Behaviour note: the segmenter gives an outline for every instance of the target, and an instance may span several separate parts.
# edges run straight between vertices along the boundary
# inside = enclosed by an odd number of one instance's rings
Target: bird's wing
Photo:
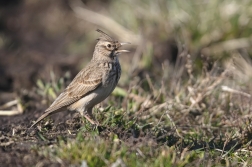
[[[95,68],[97,69],[92,68],[92,65],[89,65],[89,66],[78,73],[76,77],[74,79],[64,91],[65,92],[62,92],[52,104],[45,112],[51,112],[67,106],[77,101],[90,92],[94,90],[101,85],[102,81],[103,71],[99,68]]]

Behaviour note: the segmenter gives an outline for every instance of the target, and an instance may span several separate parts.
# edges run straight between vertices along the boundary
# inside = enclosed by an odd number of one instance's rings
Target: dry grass
[[[251,90],[251,65],[248,60],[248,55],[251,55],[249,31],[246,27],[252,23],[248,19],[252,15],[248,11],[252,4],[248,1],[221,1],[187,1],[165,1],[161,0],[156,2],[148,1],[112,1],[107,11],[95,12],[79,4],[71,4],[72,9],[80,18],[114,32],[120,40],[126,40],[136,44],[136,51],[133,57],[131,69],[125,62],[123,66],[124,71],[130,71],[129,75],[124,75],[117,89],[105,103],[111,107],[107,108],[98,107],[96,115],[104,128],[93,130],[86,124],[79,133],[77,139],[69,141],[64,144],[60,143],[53,149],[53,153],[47,149],[50,157],[62,161],[66,160],[72,163],[86,163],[90,166],[189,166],[193,164],[197,166],[250,166],[252,162],[250,158],[251,154]],[[156,60],[169,52],[160,51],[158,46],[170,39],[175,39],[178,50],[178,56],[174,65],[170,58],[164,58],[162,63],[158,64]],[[124,12],[119,15],[110,15],[109,12],[120,13],[122,5]],[[87,17],[91,12],[94,17]],[[105,17],[101,12],[108,13]],[[142,34],[138,36],[140,29]],[[105,18],[106,22],[100,21]]]
[[[251,154],[251,137],[252,137],[250,105],[250,95],[244,91],[249,89],[249,84],[244,84],[249,79],[240,75],[241,71],[233,64],[221,69],[217,61],[210,70],[204,66],[201,73],[195,73],[190,54],[184,54],[184,66],[178,66],[169,72],[182,71],[183,75],[179,78],[169,73],[168,78],[163,77],[159,81],[155,81],[148,75],[141,80],[136,77],[132,78],[129,89],[118,88],[107,101],[107,104],[112,106],[105,108],[100,107],[96,108],[96,116],[102,126],[95,130],[87,123],[78,133],[77,138],[73,140],[62,141],[50,148],[45,149],[42,154],[51,157],[53,161],[68,162],[71,164],[82,163],[86,163],[90,166],[110,166],[116,164],[131,166],[186,166],[189,164],[194,164],[198,166],[210,166],[214,165],[235,166],[248,166],[252,163],[250,158]],[[246,60],[246,68],[252,67]],[[241,59],[236,58],[236,61],[245,61]],[[240,78],[239,83],[237,79],[238,75]]]
[[[91,33],[97,26],[108,33],[116,36],[120,41],[131,42],[132,54],[119,57],[122,63],[123,75],[117,88],[109,98],[95,109],[95,115],[102,126],[94,129],[87,121],[80,125],[80,120],[74,118],[73,122],[63,134],[57,131],[58,126],[47,121],[41,124],[38,135],[39,140],[48,141],[52,140],[50,136],[58,136],[57,141],[49,146],[35,147],[32,150],[41,156],[65,166],[71,165],[106,166],[243,166],[252,166],[252,144],[251,109],[252,76],[251,51],[252,2],[246,0],[220,1],[216,0],[210,1],[191,0],[187,1],[177,0],[168,1],[164,0],[153,1],[149,0],[145,1],[122,0],[118,1],[110,1],[106,3],[98,1],[93,2],[69,1],[67,6],[72,10],[71,15],[78,18],[78,21],[72,19],[68,14],[66,18],[61,14],[52,16],[66,19],[63,30],[67,31],[70,23],[75,33],[68,36],[77,36],[84,33],[90,34],[72,41],[67,40],[67,46],[63,51],[71,55],[76,53],[81,54],[92,52],[93,46],[91,40],[95,35]],[[42,78],[38,80],[35,92],[44,104],[49,104],[66,85],[65,80],[51,73],[50,83]],[[55,30],[50,28],[49,23],[44,29],[52,34]],[[68,73],[65,78],[69,81]],[[56,12],[52,7],[52,11]]]

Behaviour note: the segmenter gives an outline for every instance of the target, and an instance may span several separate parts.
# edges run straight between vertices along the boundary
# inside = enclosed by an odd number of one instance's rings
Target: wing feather
[[[65,92],[62,92],[52,104],[45,112],[51,112],[67,106],[77,101],[90,92],[94,90],[99,87],[102,83],[103,72],[100,67],[95,70],[92,70],[95,68],[90,67],[93,65],[91,64],[84,69],[80,71],[74,79],[64,91]]]

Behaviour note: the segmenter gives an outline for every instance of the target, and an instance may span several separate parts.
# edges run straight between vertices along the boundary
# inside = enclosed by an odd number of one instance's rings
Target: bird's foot
[[[84,115],[85,118],[93,125],[99,126],[99,122],[94,120],[87,115]]]

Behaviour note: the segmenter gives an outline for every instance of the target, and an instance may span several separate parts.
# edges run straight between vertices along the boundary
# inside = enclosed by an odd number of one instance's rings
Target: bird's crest
[[[109,35],[98,29],[96,31],[100,33],[101,36],[96,40],[112,41],[110,42],[114,41]]]

